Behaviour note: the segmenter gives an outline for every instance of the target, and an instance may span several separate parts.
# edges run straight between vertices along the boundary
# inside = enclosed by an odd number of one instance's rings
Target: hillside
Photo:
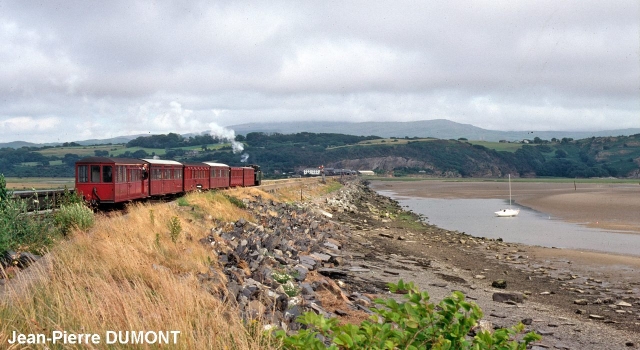
[[[244,149],[241,153],[233,153],[231,145],[214,140],[209,137],[195,137],[185,138],[176,134],[139,137],[125,144],[88,146],[74,145],[51,147],[25,147],[18,149],[0,148],[0,173],[15,177],[73,177],[73,164],[80,158],[88,155],[141,158],[156,156],[179,161],[214,161],[236,166],[244,165],[241,159],[261,166],[267,178],[287,177],[308,167],[346,168],[357,170],[373,170],[380,174],[392,174],[396,176],[415,175],[441,177],[500,177],[509,174],[522,177],[534,177],[538,176],[579,178],[600,177],[640,178],[640,135],[609,137],[594,137],[577,140],[568,138],[545,140],[536,136],[531,144],[518,143],[415,138],[393,138],[385,139],[374,136],[367,137],[339,134],[301,133],[291,134],[250,133],[245,136],[239,135],[236,140],[243,143]]]

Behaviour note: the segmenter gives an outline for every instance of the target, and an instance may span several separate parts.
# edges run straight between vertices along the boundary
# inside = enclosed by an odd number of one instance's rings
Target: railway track
[[[38,211],[55,209],[59,207],[60,200],[63,196],[65,191],[64,189],[54,189],[50,190],[13,191],[13,198],[24,200],[27,206],[28,211]],[[272,193],[283,188],[321,181],[319,177],[307,177],[305,178],[294,178],[271,180],[263,180],[261,185],[256,187],[264,191]],[[74,193],[75,189],[68,189],[67,192]]]

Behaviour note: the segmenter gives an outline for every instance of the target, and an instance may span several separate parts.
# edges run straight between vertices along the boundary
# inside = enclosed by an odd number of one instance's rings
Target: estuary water
[[[416,213],[424,215],[428,223],[450,230],[454,230],[478,237],[495,238],[501,238],[505,241],[540,246],[596,251],[619,254],[640,256],[640,234],[591,228],[578,224],[566,222],[547,214],[514,204],[512,208],[520,208],[519,216],[510,218],[496,217],[494,212],[508,207],[509,202],[501,199],[447,199],[399,196],[396,192],[385,190],[377,190],[379,194],[390,197],[398,201],[400,205]]]

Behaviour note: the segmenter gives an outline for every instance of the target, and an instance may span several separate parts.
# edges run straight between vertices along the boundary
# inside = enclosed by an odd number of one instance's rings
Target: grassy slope
[[[160,204],[137,204],[130,207],[126,215],[116,214],[98,217],[95,227],[88,232],[74,232],[70,239],[53,248],[47,259],[48,263],[32,267],[38,274],[46,277],[32,282],[28,287],[17,288],[15,283],[0,300],[0,319],[9,321],[0,323],[0,343],[5,344],[14,330],[23,333],[49,333],[53,330],[62,330],[73,333],[97,333],[104,337],[106,330],[180,330],[181,334],[176,349],[274,349],[274,344],[267,344],[261,331],[262,325],[258,323],[244,324],[233,305],[223,303],[219,297],[225,290],[226,279],[217,263],[217,250],[203,245],[197,240],[210,234],[212,227],[232,229],[229,223],[242,217],[249,221],[256,221],[249,213],[235,206],[220,192],[189,193],[181,202],[185,207],[176,203]],[[255,188],[236,188],[225,193],[239,199],[259,195],[266,199],[279,200]],[[340,184],[330,181],[326,186],[305,184],[305,199],[338,189]],[[279,190],[280,200],[295,200],[299,198],[299,187]],[[171,218],[179,220],[181,230],[176,243],[171,241],[169,225]],[[118,346],[119,349],[140,348],[135,346]],[[203,281],[198,275],[208,275],[208,280]],[[103,343],[96,349],[107,349],[107,345]]]

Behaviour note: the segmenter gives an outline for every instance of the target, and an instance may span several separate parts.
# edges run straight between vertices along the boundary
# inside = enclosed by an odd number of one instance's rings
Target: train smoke
[[[244,163],[248,161],[249,155],[246,153],[245,153],[241,155],[241,162],[243,162]]]
[[[232,149],[234,154],[242,152],[244,149],[244,145],[240,142],[235,141],[235,131],[230,129],[225,128],[214,123],[209,123],[210,131],[210,135],[217,138],[231,143]]]

